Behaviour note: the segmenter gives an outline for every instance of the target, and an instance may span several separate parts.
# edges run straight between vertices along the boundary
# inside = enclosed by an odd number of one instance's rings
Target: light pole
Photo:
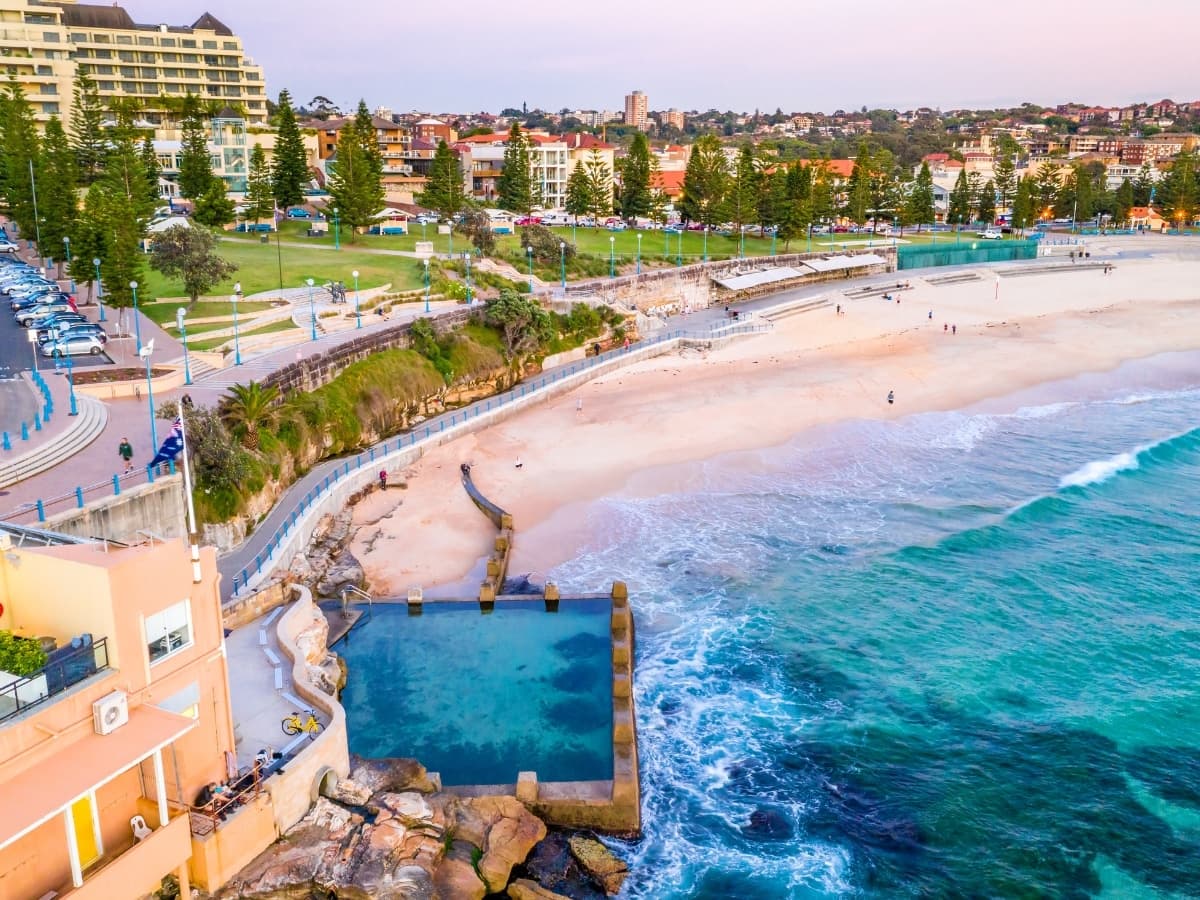
[[[526,247],[528,263],[529,275],[529,291],[532,295],[534,289],[533,278],[533,249],[531,245]]]
[[[359,271],[355,270],[351,272],[354,280],[355,297],[356,329],[361,329],[361,318],[359,292]]]
[[[139,349],[138,354],[145,361],[147,382],[151,435],[151,446],[157,452],[158,446],[155,418],[154,402],[152,388],[151,356],[153,352],[153,339],[144,347]]]
[[[454,226],[453,217],[449,220],[448,243],[448,251],[447,255],[449,259],[453,257],[453,224]]]
[[[71,262],[70,241],[69,236],[64,236],[63,239],[65,256],[67,268],[69,272]],[[75,279],[71,277],[70,282],[70,290],[73,295],[76,291]]]
[[[746,226],[742,225],[739,228],[740,232],[739,245],[739,258],[744,259],[745,257],[744,247],[745,227]]]
[[[317,338],[315,307],[313,289],[314,279],[310,277],[306,281],[308,289],[310,308],[311,340],[315,342]]]
[[[184,307],[178,307],[176,315],[176,323],[181,335],[185,367],[185,385],[192,385],[192,380],[190,369],[190,364],[187,346],[187,337],[185,319],[186,311]]]
[[[340,249],[340,229],[339,212],[337,207],[333,207],[334,227],[335,250]]]
[[[471,256],[470,251],[464,251],[463,256],[466,268],[466,277],[467,299],[468,306],[472,305],[473,301],[473,296],[471,278]]]
[[[240,282],[234,284],[234,292],[231,299],[233,310],[233,321],[235,348],[235,365],[239,366],[243,363],[240,354],[240,348],[238,327],[237,306],[238,299],[241,295],[241,287]]]
[[[708,226],[704,224],[703,229],[703,260],[705,263],[708,261],[707,254],[707,244]]]
[[[105,312],[103,302],[103,288],[100,269],[101,261],[98,257],[93,259],[93,264],[95,269],[97,290],[96,291],[97,301],[99,305],[99,314],[98,321],[102,322],[106,321]]]
[[[772,257],[776,256],[776,247],[777,227],[772,233],[772,251],[771,253]]]
[[[560,261],[561,283],[562,288],[565,294],[566,285],[565,272],[565,242],[560,241]]]
[[[639,231],[637,235],[637,245],[636,268],[636,274],[641,275],[641,266],[640,261],[641,249],[642,235]]]
[[[677,259],[677,266],[682,266],[682,242],[684,233],[681,229],[678,236]]]
[[[424,310],[427,314],[430,310],[430,289],[429,258],[423,259],[424,269],[425,291],[425,305]]]
[[[76,395],[75,396],[73,377],[73,358],[69,353],[66,357],[67,374],[69,385],[69,416],[77,416],[78,414]]]
[[[615,278],[615,236],[610,236],[610,278]]]
[[[138,282],[135,280],[129,283],[132,292],[133,308],[133,313],[135,328],[135,339],[137,352],[140,354],[142,347],[140,339],[140,325],[138,312],[137,293]]]

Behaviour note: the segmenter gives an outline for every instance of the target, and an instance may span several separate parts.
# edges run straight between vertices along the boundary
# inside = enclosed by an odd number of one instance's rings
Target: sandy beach
[[[642,495],[684,489],[682,466],[731,452],[776,446],[811,426],[853,418],[883,419],[934,410],[949,410],[1077,374],[1110,370],[1123,362],[1165,352],[1200,349],[1200,262],[1177,253],[1169,257],[1121,261],[1110,276],[1091,270],[1007,278],[995,278],[937,287],[916,277],[897,303],[875,298],[850,301],[830,292],[846,313],[838,317],[832,308],[782,318],[771,333],[744,338],[709,352],[686,350],[635,364],[518,415],[490,429],[437,448],[396,477],[406,481],[406,490],[373,495],[356,507],[353,551],[364,565],[371,591],[377,595],[403,594],[412,585],[472,595],[495,530],[468,499],[459,482],[459,464],[470,462],[479,488],[513,514],[517,530],[511,573],[544,572],[571,554],[588,536],[582,508],[599,497],[618,492]]]

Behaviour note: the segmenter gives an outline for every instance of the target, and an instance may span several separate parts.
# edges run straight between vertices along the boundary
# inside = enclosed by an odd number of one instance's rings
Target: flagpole
[[[186,434],[185,411],[180,403],[180,431],[182,446],[184,485],[187,505],[189,540],[193,582],[197,584],[202,580],[200,566],[198,540],[191,481]]]

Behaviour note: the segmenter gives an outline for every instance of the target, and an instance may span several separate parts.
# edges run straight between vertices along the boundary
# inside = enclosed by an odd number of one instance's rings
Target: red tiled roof
[[[661,190],[669,196],[676,196],[682,193],[686,173],[682,171],[658,171],[652,174],[651,187]]]
[[[833,175],[842,178],[849,178],[853,172],[855,161],[851,159],[835,159],[824,161]],[[822,160],[810,160],[806,159],[799,162],[804,166],[821,164]]]

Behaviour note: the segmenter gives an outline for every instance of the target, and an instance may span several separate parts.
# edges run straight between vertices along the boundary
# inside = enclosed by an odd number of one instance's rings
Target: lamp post
[[[744,259],[745,257],[744,245],[745,231],[745,226],[742,225],[738,227],[740,232],[739,243],[739,258]]]
[[[471,255],[469,251],[463,251],[463,257],[465,262],[466,274],[467,303],[470,307],[473,302],[473,296],[471,278]]]
[[[234,293],[231,297],[233,312],[233,319],[235,350],[235,365],[239,366],[243,363],[240,354],[240,348],[238,327],[237,306],[238,299],[241,295],[241,287],[240,282],[234,284]]]
[[[151,356],[153,352],[153,339],[144,347],[139,349],[138,354],[145,361],[147,383],[151,434],[151,446],[157,452],[158,445],[155,418],[154,402],[152,388]]]
[[[453,258],[453,219],[450,219],[449,223],[448,240],[448,250],[447,254],[448,258]]]
[[[310,307],[311,340],[315,342],[317,337],[315,307],[313,289],[314,279],[310,277],[306,281],[308,288]]]
[[[64,236],[63,239],[66,264],[69,272],[71,262],[70,241],[69,236]],[[76,289],[75,281],[73,277],[70,278],[70,290],[72,294],[75,293]]]
[[[355,270],[351,272],[354,280],[355,298],[356,329],[361,329],[361,317],[359,291],[359,271]]]
[[[705,263],[708,261],[707,256],[707,244],[708,226],[704,224],[703,229],[703,260]]]
[[[95,270],[97,289],[96,294],[99,307],[99,314],[98,321],[102,322],[106,321],[105,312],[103,302],[103,288],[100,269],[101,261],[98,257],[92,259]]]
[[[610,278],[615,278],[615,236],[610,236]]]
[[[335,250],[340,249],[340,228],[339,211],[337,207],[334,207],[332,211],[334,219],[334,230]]]
[[[565,273],[565,242],[560,241],[560,263],[561,285],[565,295],[566,284]]]
[[[641,275],[641,266],[640,262],[641,250],[642,234],[639,232],[637,236],[636,274]]]
[[[69,353],[66,357],[67,374],[69,386],[69,416],[77,416],[78,414],[76,395],[75,396],[73,377],[73,358]]]
[[[771,253],[772,257],[776,257],[776,249],[777,227],[772,233],[772,249]]]
[[[682,266],[682,251],[683,229],[678,234],[677,261],[677,266]]]
[[[142,345],[140,339],[140,325],[138,313],[137,292],[138,282],[135,280],[129,283],[132,292],[133,308],[133,313],[135,328],[135,343],[138,353],[141,353]]]
[[[531,245],[526,247],[529,272],[529,290],[532,295],[534,289],[533,278],[533,249]]]
[[[423,259],[424,269],[425,291],[425,305],[424,310],[427,314],[430,310],[430,285],[429,262],[429,258]]]
[[[184,307],[178,307],[176,314],[176,323],[181,335],[185,368],[185,385],[192,385],[192,380],[190,369],[190,364],[187,346],[187,337],[185,320],[186,310]]]

